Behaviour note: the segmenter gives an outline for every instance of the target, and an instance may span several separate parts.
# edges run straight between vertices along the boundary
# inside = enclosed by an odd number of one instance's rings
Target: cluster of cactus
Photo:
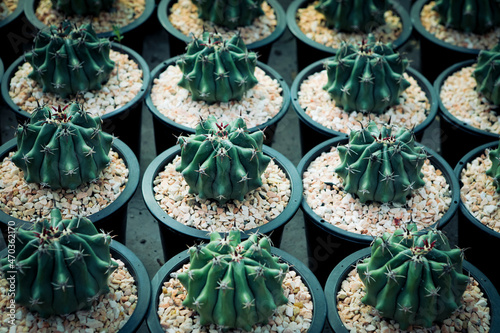
[[[493,177],[496,188],[497,193],[500,193],[500,142],[499,144],[499,148],[490,150],[489,154],[489,158],[492,164],[491,166],[486,172],[487,175]]]
[[[408,65],[408,60],[402,57],[399,53],[394,51],[391,45],[378,42],[371,33],[367,40],[358,45],[343,42],[335,57],[325,63],[328,79],[328,83],[322,88],[327,91],[338,106],[349,112],[356,111],[366,113],[373,113],[380,114],[386,111],[388,107],[399,104],[399,95],[411,84],[402,76]]]
[[[177,63],[183,74],[182,78],[178,85],[190,91],[192,97],[194,101],[202,100],[210,104],[218,102],[227,102],[231,100],[241,100],[245,92],[257,84],[257,80],[254,75],[257,59],[257,55],[253,52],[249,52],[239,34],[235,34],[228,40],[224,40],[218,33],[204,32],[200,38],[195,37],[188,46],[186,52]]]
[[[20,229],[16,232],[15,249],[15,263],[9,262],[7,257],[0,261],[0,268],[4,271],[17,270],[15,302],[31,311],[36,311],[43,317],[68,314],[80,310],[90,308],[94,300],[109,292],[108,277],[118,265],[111,259],[109,245],[112,237],[104,233],[98,233],[95,227],[89,219],[82,217],[74,217],[70,219],[62,219],[59,209],[52,209],[50,220],[45,219],[34,224],[33,230],[26,230]]]
[[[103,83],[107,82],[115,64],[109,57],[110,49],[110,42],[106,39],[98,38],[91,24],[84,24],[79,27],[73,27],[69,21],[63,21],[59,27],[53,26],[45,30],[41,30],[35,38],[35,44],[33,50],[25,55],[27,61],[33,67],[33,71],[29,74],[29,78],[33,79],[41,85],[44,92],[51,92],[65,98],[69,95],[89,90],[101,89]]]
[[[439,23],[447,27],[469,33],[484,34],[491,30],[495,27],[500,26],[500,0],[436,0],[434,9],[439,15]]]
[[[69,106],[54,108],[46,106],[36,108],[32,114],[29,122],[19,125],[17,132],[17,145],[18,149],[11,159],[24,173],[24,177],[28,183],[38,183],[42,186],[57,189],[61,188],[70,189],[75,189],[82,184],[97,179],[101,171],[107,166],[110,161],[108,154],[113,140],[113,136],[101,131],[101,118],[90,116],[78,103],[74,103]]]
[[[181,147],[181,161],[176,170],[181,172],[190,189],[190,193],[197,193],[201,199],[214,199],[223,204],[232,198],[243,202],[245,194],[261,186],[262,182],[261,176],[271,159],[262,153],[262,148],[264,135],[262,130],[249,134],[245,122],[241,117],[229,124],[217,123],[215,116],[209,116],[206,120],[202,120],[197,126],[194,134],[188,137],[179,137],[179,143]]]
[[[356,194],[362,203],[370,200],[383,203],[391,202],[406,203],[406,198],[412,191],[421,187],[425,184],[421,170],[427,156],[423,148],[416,146],[413,131],[402,127],[393,135],[393,126],[385,125],[380,128],[372,121],[367,127],[360,130],[351,130],[348,145],[338,147],[338,152],[342,163],[334,170],[343,180],[344,190],[349,193]]]
[[[490,50],[482,50],[479,54],[476,67],[473,74],[477,84],[477,90],[489,101],[493,104],[500,106],[500,43]]]
[[[92,15],[99,15],[100,12],[110,10],[114,4],[115,0],[51,0],[52,4],[52,7],[59,11],[60,11],[67,15],[77,15],[81,16]]]
[[[326,26],[340,31],[351,32],[362,32],[367,33],[379,26],[385,24],[384,13],[389,9],[389,2],[386,0],[320,0],[315,9],[325,15]]]
[[[205,246],[194,246],[189,249],[190,259],[190,269],[176,275],[187,291],[183,305],[197,311],[202,325],[215,324],[222,328],[238,328],[249,332],[254,324],[261,323],[267,323],[269,318],[277,307],[288,302],[283,292],[282,284],[288,269],[287,263],[278,263],[278,258],[271,255],[269,239],[265,237],[259,239],[254,233],[248,240],[241,242],[239,230],[231,230],[226,238],[222,238],[218,232],[211,233],[210,242]]]
[[[462,272],[463,253],[462,249],[451,249],[447,238],[442,232],[435,229],[425,232],[418,232],[416,224],[410,223],[391,235],[386,233],[381,237],[375,239],[371,247],[371,256],[357,265],[357,271],[364,284],[366,293],[362,300],[366,304],[375,307],[382,316],[396,320],[399,324],[401,329],[405,330],[411,325],[430,327],[436,322],[440,322],[448,318],[461,304],[461,299],[470,279]]]
[[[194,0],[198,9],[198,15],[200,19],[211,22],[218,25],[233,29],[240,26],[247,26],[252,25],[254,20],[258,17],[265,14],[261,7],[263,0]]]

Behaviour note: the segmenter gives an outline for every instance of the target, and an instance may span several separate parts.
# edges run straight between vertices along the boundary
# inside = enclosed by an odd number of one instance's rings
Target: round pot
[[[138,160],[134,154],[126,144],[117,138],[112,145],[113,151],[117,152],[120,158],[122,158],[129,171],[128,181],[124,189],[115,201],[111,203],[103,209],[96,213],[88,216],[88,217],[94,224],[98,230],[103,230],[112,234],[119,241],[125,244],[126,235],[127,213],[128,203],[134,194],[138,186],[140,178],[139,175],[140,173]],[[13,217],[0,210],[0,229],[6,242],[8,225],[12,226],[12,222],[9,225],[9,221],[15,221],[15,227],[22,227],[29,228],[32,224],[32,222],[22,220]],[[17,140],[13,138],[0,147],[0,157],[2,161],[10,152],[17,150]]]
[[[127,54],[130,58],[136,62],[143,73],[142,77],[143,81],[140,91],[134,98],[125,105],[117,109],[102,116],[102,129],[106,132],[114,135],[122,140],[139,156],[140,150],[140,140],[141,120],[142,102],[148,89],[150,81],[150,73],[149,68],[145,60],[135,51],[125,46],[114,43],[112,43],[112,49],[118,52]],[[16,105],[9,95],[10,81],[18,69],[25,61],[23,57],[19,57],[6,71],[3,79],[1,83],[1,94],[6,103],[14,113],[18,122],[23,123],[29,119],[31,115]]]
[[[344,325],[337,311],[336,296],[341,287],[342,282],[346,279],[348,274],[355,266],[357,262],[371,255],[371,248],[364,248],[350,255],[341,261],[331,272],[325,286],[325,293],[328,309],[327,317],[330,328],[337,333],[346,333],[350,331]],[[489,307],[491,312],[490,331],[493,332],[500,330],[500,297],[496,289],[484,274],[470,263],[467,261],[463,261],[463,270],[466,272],[478,282],[487,299],[490,303]]]
[[[124,245],[114,240],[111,241],[110,248],[111,257],[121,260],[125,265],[129,272],[134,278],[137,289],[137,304],[133,313],[123,327],[117,332],[122,333],[128,333],[137,332],[147,315],[151,299],[151,289],[150,278],[144,265],[134,253]],[[6,257],[9,249],[5,249],[0,252],[0,258]]]
[[[281,261],[287,263],[290,267],[290,269],[296,271],[301,277],[304,284],[308,287],[313,303],[313,316],[311,320],[311,325],[308,331],[312,333],[322,332],[326,318],[326,303],[324,294],[318,281],[314,275],[301,261],[280,249],[272,246],[271,254],[279,257]],[[151,303],[147,318],[147,323],[148,327],[151,332],[163,332],[157,313],[159,301],[159,296],[162,291],[163,283],[170,279],[170,274],[177,271],[184,265],[189,263],[189,254],[184,250],[164,264],[152,279],[152,296]]]
[[[155,199],[155,194],[153,188],[153,182],[158,173],[164,170],[165,166],[171,162],[176,156],[180,155],[180,146],[178,145],[165,151],[156,157],[147,168],[144,174],[142,182],[142,190],[143,198],[148,209],[158,222],[165,260],[169,259],[189,246],[202,242],[207,243],[210,239],[208,232],[184,225],[171,217],[162,209]],[[261,226],[245,231],[240,234],[243,241],[256,232],[270,236],[273,243],[276,247],[280,246],[283,231],[285,226],[295,214],[299,207],[302,190],[302,184],[296,169],[294,165],[284,156],[275,150],[267,146],[263,146],[262,150],[264,154],[270,156],[279,167],[287,176],[290,181],[291,191],[289,201],[284,210],[276,218]]]
[[[371,244],[374,238],[373,236],[365,235],[346,231],[325,221],[322,217],[316,214],[308,204],[305,197],[302,198],[301,208],[304,214],[309,264],[309,268],[314,272],[320,282],[324,284],[333,267],[348,255]],[[447,182],[450,186],[451,198],[450,206],[448,210],[434,226],[441,229],[455,216],[459,202],[459,189],[458,182],[454,174],[452,169],[444,159],[435,152],[429,148],[425,147],[432,165],[441,170]],[[303,179],[303,175],[311,163],[324,152],[328,152],[332,146],[344,145],[348,143],[348,138],[344,137],[339,137],[328,140],[317,146],[306,154],[301,160],[297,168],[301,179]],[[417,146],[423,146],[417,142]]]
[[[474,262],[476,266],[490,278],[496,288],[500,288],[500,277],[495,265],[491,265],[491,260],[488,260],[488,253],[496,253],[500,245],[500,233],[493,230],[482,223],[475,217],[471,213],[461,199],[460,201],[458,219],[458,242],[460,247],[468,249],[465,253],[466,257],[469,261]],[[462,170],[473,160],[483,154],[486,149],[496,149],[498,146],[498,140],[485,144],[470,151],[459,161],[455,168],[455,174],[458,179],[460,186],[462,186],[461,177]]]
[[[441,119],[440,125],[441,127],[441,149],[442,155],[451,165],[455,165],[463,157],[464,153],[488,142],[499,139],[500,134],[486,131],[474,127],[452,115],[444,105],[440,97],[441,88],[445,81],[449,76],[465,67],[473,65],[476,61],[474,60],[466,60],[450,67],[443,71],[434,82],[434,87],[439,103],[439,108]],[[460,149],[455,148],[460,146]]]
[[[17,57],[21,56],[31,43],[33,31],[29,25],[24,13],[24,6],[25,0],[18,0],[18,4],[15,10],[3,20],[0,20],[0,45],[2,45],[2,58],[5,66],[8,67]]]
[[[298,116],[301,136],[301,140],[302,154],[304,155],[314,147],[324,141],[334,137],[347,137],[349,133],[344,133],[328,128],[313,120],[305,111],[301,106],[298,99],[298,94],[301,84],[311,75],[315,73],[320,72],[324,69],[323,64],[327,59],[322,59],[311,64],[301,71],[294,80],[291,87],[291,100],[292,106]],[[421,141],[425,130],[429,126],[436,116],[438,107],[438,102],[436,94],[430,82],[420,73],[411,67],[407,67],[406,72],[417,81],[429,100],[430,108],[427,118],[414,129],[415,134],[417,141]],[[317,88],[322,90],[322,87]]]
[[[167,32],[168,33],[169,41],[170,57],[172,57],[184,54],[186,45],[192,40],[191,36],[187,36],[182,33],[173,26],[168,17],[172,6],[178,1],[172,0],[161,0],[158,6],[158,19],[160,23]],[[265,38],[246,45],[249,50],[260,53],[259,60],[267,64],[273,43],[284,33],[286,26],[285,12],[283,8],[277,0],[265,0],[274,10],[277,21],[277,25],[274,30],[269,36]]]
[[[159,64],[151,73],[151,85],[146,97],[145,101],[148,108],[153,114],[153,127],[154,125],[156,152],[160,153],[177,144],[177,137],[181,135],[189,135],[195,133],[195,128],[188,127],[177,123],[172,120],[159,111],[153,103],[151,96],[151,91],[153,86],[154,80],[158,78],[170,65],[175,65],[180,56],[169,59]],[[290,103],[290,91],[288,86],[282,76],[269,66],[261,62],[257,62],[257,67],[261,69],[272,78],[276,79],[282,88],[283,103],[279,112],[272,118],[260,125],[249,128],[249,132],[254,132],[259,130],[263,130],[265,135],[264,144],[271,145],[278,123],[284,116],[288,110]]]
[[[305,33],[300,29],[296,21],[297,12],[299,8],[305,8],[314,1],[310,0],[293,0],[289,6],[286,13],[286,18],[287,26],[291,33],[296,37],[297,45],[297,51],[298,69],[299,71],[311,64],[321,59],[335,55],[337,53],[338,49],[326,46],[307,37]],[[397,49],[406,43],[412,32],[412,26],[409,14],[398,1],[390,1],[393,10],[397,13],[401,20],[403,26],[401,35],[392,43],[394,48]]]

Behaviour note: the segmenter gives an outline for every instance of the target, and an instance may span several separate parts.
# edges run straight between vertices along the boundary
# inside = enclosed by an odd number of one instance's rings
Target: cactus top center
[[[61,106],[56,107],[52,107],[53,112],[52,113],[49,109],[49,115],[45,119],[44,123],[47,123],[57,125],[70,122],[72,116],[68,116],[66,112],[65,112],[69,105],[65,105],[62,109]]]

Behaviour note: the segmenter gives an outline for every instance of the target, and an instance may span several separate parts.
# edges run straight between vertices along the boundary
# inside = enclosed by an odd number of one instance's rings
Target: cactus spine
[[[265,14],[261,7],[263,0],[195,0],[198,11],[198,15],[202,20],[209,21],[217,25],[221,25],[230,29],[234,29],[240,26],[247,26],[252,25],[254,20],[258,17]]]
[[[17,271],[15,300],[17,304],[24,306],[31,311],[36,311],[43,317],[68,314],[83,309],[88,309],[99,296],[109,292],[108,277],[118,265],[111,260],[109,246],[111,238],[108,234],[98,233],[95,227],[89,219],[82,217],[76,217],[63,220],[59,209],[52,209],[50,221],[45,219],[34,224],[33,230],[27,230],[19,229],[16,234],[15,248],[16,252],[15,265]],[[4,272],[13,269],[7,257],[0,261],[0,266]]]
[[[479,55],[476,68],[473,73],[475,79],[477,83],[477,90],[489,101],[493,104],[500,106],[500,42],[491,51],[483,50],[479,53]]]
[[[500,26],[500,0],[437,0],[434,9],[439,15],[439,23],[447,27],[469,33],[484,34],[495,27]]]
[[[233,198],[243,202],[245,194],[261,186],[262,184],[261,176],[271,159],[262,153],[263,137],[263,132],[259,131],[249,134],[244,119],[240,118],[229,124],[218,124],[214,116],[209,116],[206,121],[202,121],[197,125],[195,134],[188,137],[179,137],[179,142],[181,146],[181,161],[176,170],[181,172],[190,188],[190,193],[197,193],[201,199],[209,198],[217,200],[222,204]]]
[[[60,11],[67,15],[77,15],[81,16],[92,15],[99,15],[101,11],[107,11],[112,8],[115,0],[51,0],[52,4],[52,7],[59,11]]]
[[[259,323],[267,323],[268,319],[276,308],[288,302],[283,292],[282,283],[288,270],[288,264],[278,262],[278,258],[271,255],[269,239],[265,237],[260,239],[255,235],[250,236],[248,240],[241,242],[239,230],[232,230],[226,238],[221,238],[219,233],[211,233],[210,242],[205,246],[194,246],[189,249],[190,259],[190,267],[188,271],[176,275],[187,291],[183,305],[195,310],[200,314],[200,321],[202,325],[215,324],[222,328],[239,328],[250,332],[253,325]]]
[[[490,150],[489,154],[489,158],[492,164],[492,165],[486,172],[487,175],[493,177],[496,188],[497,193],[500,193],[500,144],[498,148],[494,150]]]

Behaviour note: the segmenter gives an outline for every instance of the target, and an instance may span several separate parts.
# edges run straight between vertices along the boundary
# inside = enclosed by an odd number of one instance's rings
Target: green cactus
[[[258,17],[265,14],[261,7],[263,0],[194,0],[198,9],[198,15],[200,19],[211,22],[217,25],[223,26],[229,29],[234,29],[240,26],[247,26],[252,25],[254,20]]]
[[[399,95],[411,84],[402,76],[408,64],[408,60],[401,57],[401,55],[393,50],[391,44],[385,44],[376,41],[374,36],[370,34],[367,41],[359,45],[350,44],[343,42],[335,58],[325,62],[329,82],[322,88],[327,91],[338,106],[349,112],[355,111],[380,114],[385,112],[388,107],[399,104]]]
[[[415,146],[414,135],[412,131],[402,127],[393,135],[393,126],[386,125],[379,129],[372,120],[367,127],[360,130],[351,130],[348,145],[338,147],[341,164],[334,170],[343,180],[343,185],[346,192],[356,194],[362,203],[370,200],[385,203],[389,202],[406,203],[406,197],[411,194],[412,190],[420,188],[425,184],[421,170],[427,156],[423,148]]]
[[[201,325],[215,324],[222,328],[239,328],[250,332],[253,325],[259,323],[267,323],[269,318],[277,307],[288,302],[283,292],[282,283],[288,270],[288,265],[284,263],[278,263],[278,258],[271,255],[269,239],[265,237],[260,239],[254,233],[248,240],[241,242],[239,230],[232,230],[226,238],[221,238],[220,234],[215,232],[210,234],[210,242],[205,246],[194,246],[189,249],[190,259],[190,267],[188,271],[177,274],[177,277],[187,290],[187,294],[183,305],[195,310],[199,313]]]
[[[384,14],[389,8],[389,2],[386,0],[320,0],[314,9],[324,14],[327,26],[333,29],[346,32],[359,32],[368,33],[378,26],[385,24]]]
[[[97,16],[103,11],[109,11],[112,7],[115,0],[51,0],[53,8],[67,15],[75,15],[82,16],[93,15]]]
[[[489,153],[489,158],[492,164],[492,165],[486,172],[487,175],[493,177],[496,188],[497,193],[500,193],[500,143],[498,148],[497,146],[497,149],[491,149]]]
[[[107,81],[114,67],[114,62],[109,59],[110,45],[108,39],[99,39],[93,29],[91,24],[84,24],[78,28],[72,27],[70,21],[64,21],[59,28],[52,26],[47,30],[41,30],[35,38],[35,45],[32,51],[25,55],[26,61],[30,63],[34,70],[28,76],[42,86],[43,92],[51,92],[65,98],[69,95],[89,90],[101,89],[103,83]]]
[[[415,224],[411,223],[392,234],[386,233],[381,237],[375,239],[371,247],[371,256],[357,265],[357,271],[365,286],[366,294],[361,301],[376,308],[383,317],[394,319],[399,323],[401,329],[405,330],[411,325],[430,327],[436,322],[440,322],[448,318],[454,310],[460,306],[462,296],[469,282],[469,278],[462,272],[463,253],[462,249],[451,249],[447,238],[442,232],[435,229],[419,233]]]
[[[437,0],[433,9],[439,14],[439,23],[449,28],[469,33],[484,34],[491,30],[495,27],[500,26],[500,0]]]
[[[13,155],[12,160],[24,173],[25,180],[30,183],[37,183],[55,189],[63,188],[68,189],[75,189],[82,184],[97,179],[100,173],[111,160],[108,156],[114,136],[101,131],[101,123],[100,118],[91,116],[84,111],[78,103],[62,108],[38,107],[32,114],[29,122],[18,126],[17,133],[17,152]]]
[[[473,73],[473,75],[477,83],[477,90],[490,102],[495,105],[500,106],[500,42],[491,51],[483,50],[479,53],[479,55],[476,68]]]
[[[176,170],[181,172],[190,188],[190,193],[197,193],[201,199],[212,198],[223,204],[230,199],[243,201],[245,194],[263,185],[261,177],[271,159],[262,153],[263,138],[264,134],[260,131],[249,134],[243,118],[236,119],[230,124],[218,124],[214,116],[209,116],[206,120],[202,121],[197,125],[195,134],[188,137],[179,137],[179,143],[181,147],[181,161]]]
[[[227,102],[231,100],[241,100],[245,92],[257,84],[257,80],[254,75],[257,59],[255,52],[249,52],[239,34],[236,34],[228,40],[223,40],[220,35],[207,32],[204,32],[199,40],[196,36],[187,48],[187,52],[176,62],[184,75],[178,85],[190,91],[192,97],[194,101],[202,100],[210,104],[218,102]]]
[[[82,217],[75,217],[63,220],[59,209],[52,209],[50,221],[45,219],[34,224],[33,230],[26,230],[20,229],[16,232],[15,249],[15,263],[7,256],[0,261],[0,267],[4,272],[13,270],[14,265],[17,272],[15,302],[20,305],[24,306],[31,311],[36,311],[43,317],[68,314],[83,309],[88,309],[99,296],[109,292],[108,277],[118,265],[111,260],[109,246],[112,237],[104,233],[98,233],[94,225],[89,219]]]

